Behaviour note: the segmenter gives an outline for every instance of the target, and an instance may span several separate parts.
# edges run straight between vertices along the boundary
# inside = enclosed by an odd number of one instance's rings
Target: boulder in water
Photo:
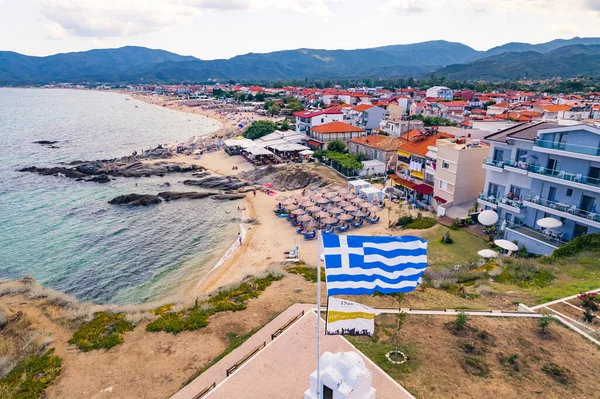
[[[119,196],[109,201],[109,204],[118,205],[143,206],[147,206],[162,203],[161,199],[156,195],[144,195],[132,193],[130,194]]]

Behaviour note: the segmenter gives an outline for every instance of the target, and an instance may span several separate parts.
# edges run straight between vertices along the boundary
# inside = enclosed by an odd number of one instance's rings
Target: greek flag
[[[427,241],[419,237],[409,236],[349,236],[330,234],[322,234],[322,247],[325,263],[328,296],[339,295],[359,295],[379,292],[384,294],[413,291],[422,279],[422,275],[427,266]]]

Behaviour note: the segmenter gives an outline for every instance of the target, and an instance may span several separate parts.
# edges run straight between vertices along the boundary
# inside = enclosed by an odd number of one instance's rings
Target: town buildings
[[[539,254],[549,254],[563,243],[582,235],[600,231],[600,216],[596,207],[600,199],[600,127],[584,124],[564,126],[548,122],[537,122],[529,124],[520,124],[485,137],[491,145],[489,155],[483,165],[487,172],[483,191],[478,201],[482,208],[497,210],[506,239],[517,242],[531,252]],[[545,229],[537,225],[538,219],[552,217],[562,222],[562,226],[553,230]]]
[[[342,122],[336,122],[338,121],[322,124],[312,128],[311,128],[307,142],[308,146],[314,149],[325,149],[327,144],[331,141],[338,140],[343,141],[347,147],[350,140],[361,136],[365,134],[365,130],[361,128]]]
[[[359,104],[349,110],[349,114],[353,125],[361,128],[367,131],[371,131],[376,128],[379,128],[381,123],[384,118],[386,114],[386,110],[371,104]]]
[[[326,110],[304,111],[295,112],[294,115],[296,119],[296,132],[301,133],[309,134],[312,128],[332,122],[342,122],[343,118],[343,112],[336,109],[324,109]]]
[[[451,101],[454,97],[454,91],[451,89],[447,87],[443,86],[435,86],[430,88],[429,88],[426,93],[426,97],[431,98],[437,98]]]
[[[396,154],[400,147],[407,142],[406,139],[376,134],[377,135],[365,136],[351,139],[348,146],[349,152],[353,154],[363,154],[370,160],[377,160],[383,162],[389,170],[391,168],[395,160]]]

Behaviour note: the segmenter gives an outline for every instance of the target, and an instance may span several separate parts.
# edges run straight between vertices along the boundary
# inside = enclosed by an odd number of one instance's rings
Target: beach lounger
[[[284,213],[280,213],[278,216],[281,218],[287,218],[289,215],[290,214]]]
[[[349,225],[345,225],[337,227],[337,231],[341,233],[344,232],[348,231],[350,227]]]
[[[358,222],[352,223],[352,226],[355,228],[359,228],[363,226],[363,220],[361,220]]]
[[[307,240],[311,240],[316,238],[316,231],[312,231],[314,232],[304,234],[304,239]]]
[[[379,222],[380,221],[380,217],[375,217],[377,218],[371,218],[367,219],[370,224],[375,224]]]
[[[333,234],[334,230],[333,226],[332,228],[331,228],[327,230],[323,230],[323,233],[326,234]]]

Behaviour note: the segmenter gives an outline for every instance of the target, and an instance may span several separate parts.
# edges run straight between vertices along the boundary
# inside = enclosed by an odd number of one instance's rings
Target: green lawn
[[[428,258],[430,267],[437,269],[451,267],[457,264],[463,264],[481,259],[477,253],[479,250],[489,248],[488,243],[464,230],[451,230],[444,226],[440,225],[422,234],[424,239],[429,240],[428,249]],[[441,240],[444,234],[449,231],[453,242],[452,244],[442,244]]]

